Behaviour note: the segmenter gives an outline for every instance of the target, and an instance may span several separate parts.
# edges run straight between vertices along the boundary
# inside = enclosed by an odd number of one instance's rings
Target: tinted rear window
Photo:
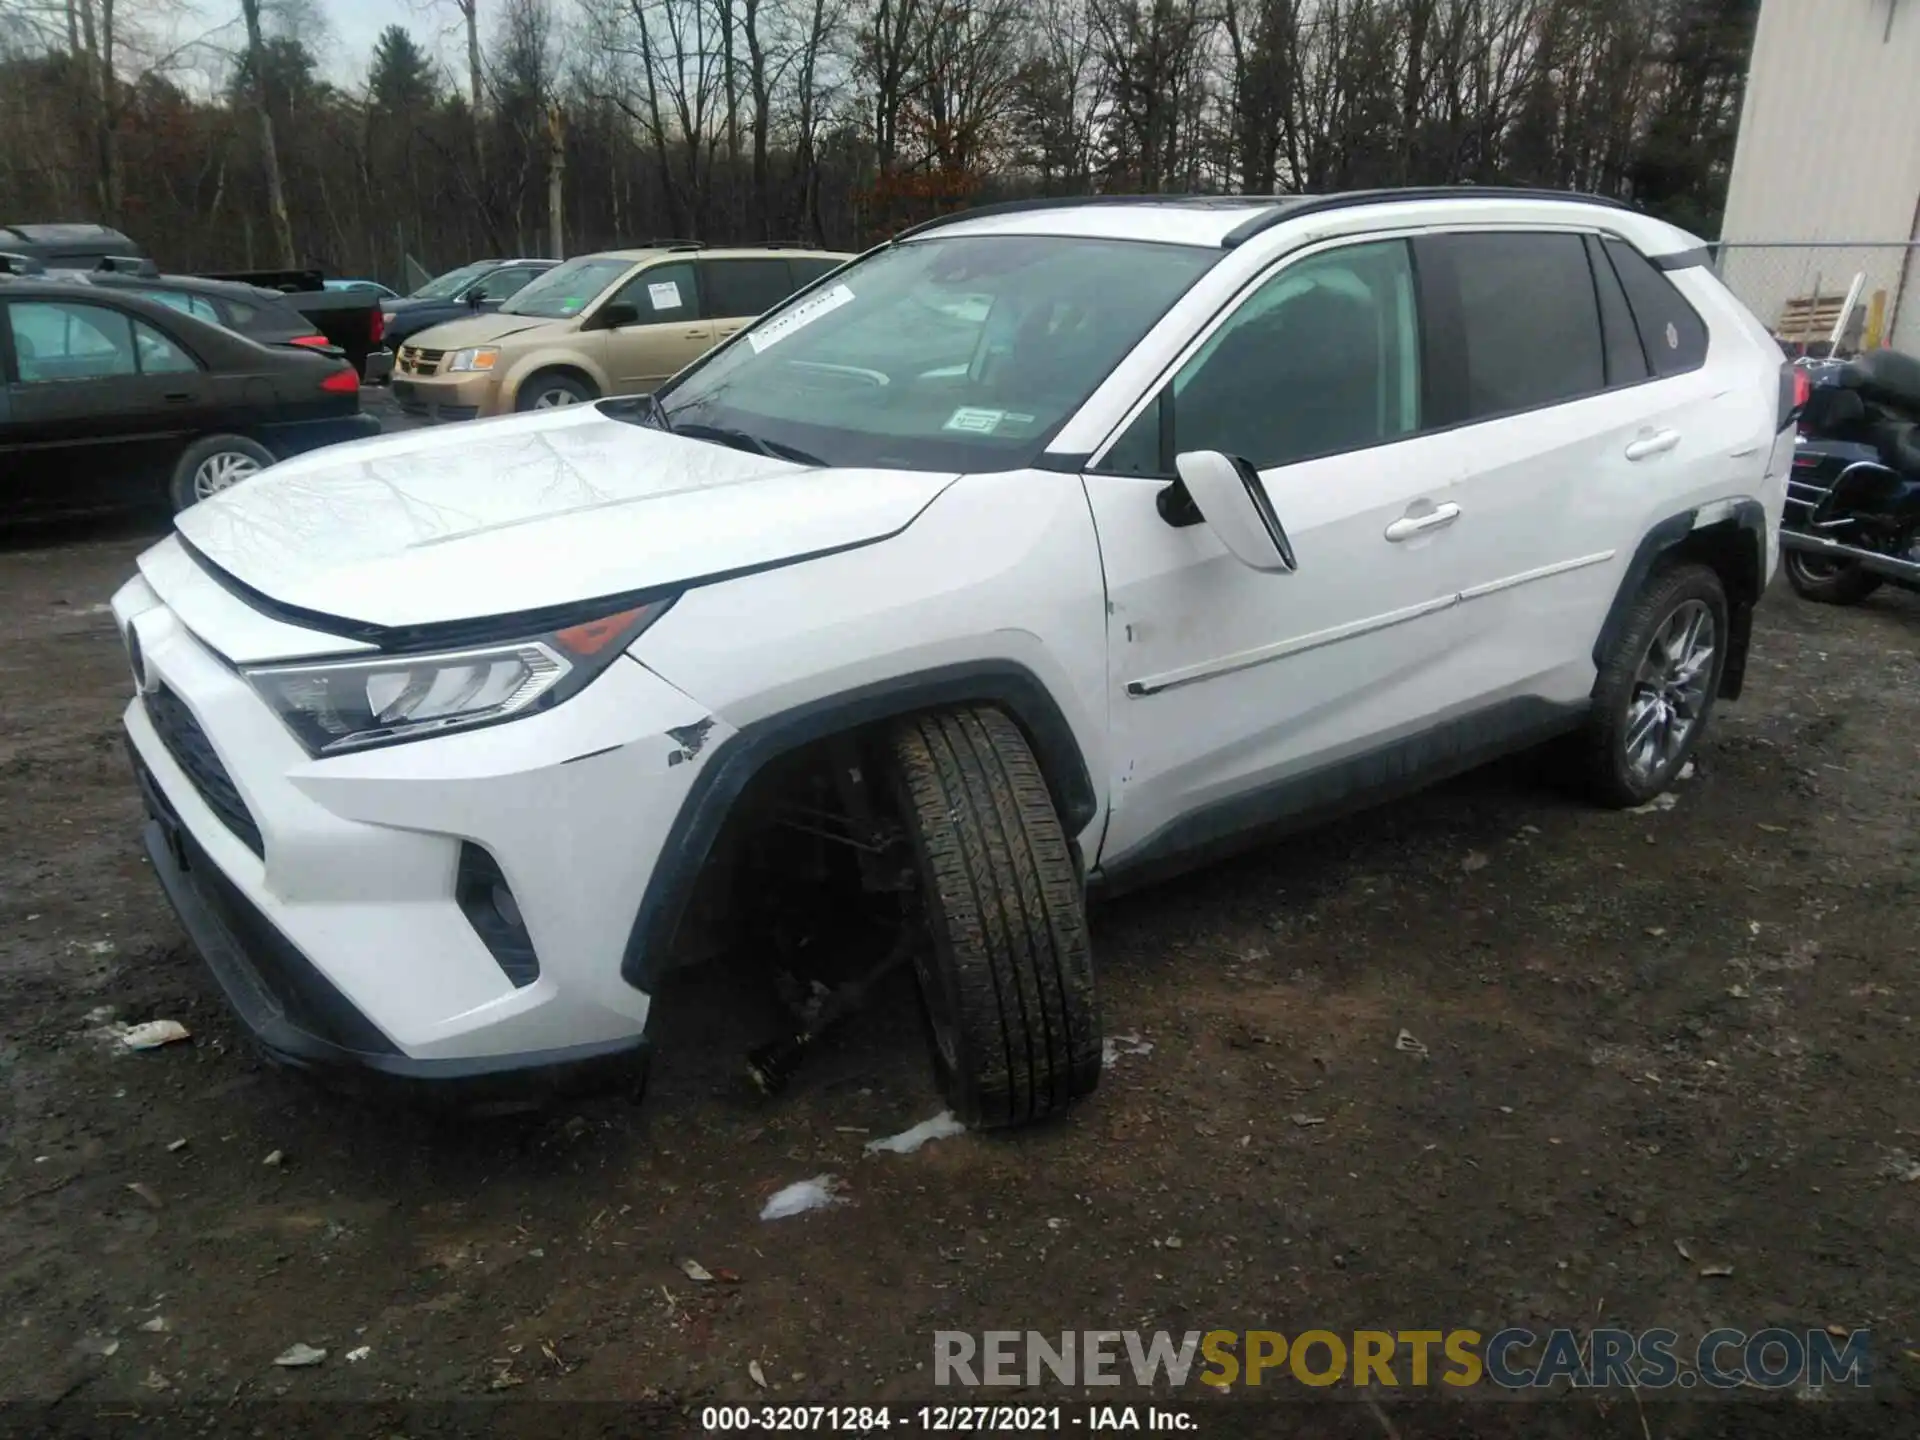
[[[795,289],[800,289],[840,267],[844,262],[838,259],[829,257],[794,257],[789,260]]]
[[[760,315],[780,304],[794,288],[787,260],[783,258],[761,259],[719,259],[701,261],[702,293],[710,315],[716,317],[748,317]]]
[[[1652,263],[1624,241],[1608,237],[1604,248],[1624,289],[1636,321],[1645,353],[1656,375],[1664,377],[1698,369],[1706,361],[1707,335],[1706,325],[1679,292]]]
[[[1433,338],[1439,351],[1429,362],[1437,380],[1447,368],[1463,372],[1464,395],[1456,378],[1451,403],[1440,408],[1457,420],[1476,420],[1561,402],[1605,389],[1606,380],[1601,325],[1593,281],[1582,238],[1571,234],[1485,233],[1430,236],[1419,241],[1417,252],[1425,290],[1446,309],[1449,295],[1457,302],[1456,325],[1437,327]]]

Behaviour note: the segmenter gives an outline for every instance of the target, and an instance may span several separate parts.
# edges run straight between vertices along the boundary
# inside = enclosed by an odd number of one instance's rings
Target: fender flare
[[[956,705],[990,703],[1005,709],[1021,726],[1036,754],[1068,836],[1078,835],[1098,814],[1099,800],[1081,745],[1053,696],[1037,675],[1014,661],[968,662],[908,673],[804,703],[748,724],[718,747],[699,772],[668,833],[643,894],[621,961],[621,978],[639,990],[652,993],[700,875],[737,799],[767,764],[807,744],[899,716]]]
[[[1671,552],[1685,545],[1693,534],[1708,527],[1730,524],[1751,541],[1755,583],[1753,595],[1729,594],[1730,630],[1727,661],[1723,669],[1720,696],[1730,699],[1737,698],[1742,688],[1754,606],[1766,584],[1767,520],[1765,508],[1757,499],[1741,498],[1714,502],[1671,515],[1647,529],[1629,563],[1594,644],[1592,658],[1597,670],[1604,667],[1605,658],[1617,640],[1628,610],[1657,564]]]

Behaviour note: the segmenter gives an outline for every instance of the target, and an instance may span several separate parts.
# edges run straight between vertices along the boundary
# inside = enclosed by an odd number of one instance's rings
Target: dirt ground
[[[1525,760],[1101,908],[1094,918],[1108,1034],[1128,1037],[1095,1099],[1064,1122],[1025,1134],[946,1138],[910,1156],[863,1157],[862,1146],[936,1112],[908,987],[897,987],[771,1103],[749,1094],[738,1061],[751,1041],[721,976],[695,977],[662,998],[653,1085],[643,1105],[603,1098],[532,1119],[468,1125],[335,1098],[254,1058],[146,871],[118,718],[130,686],[105,601],[153,530],[93,524],[0,543],[0,1392],[95,1416],[203,1415],[267,1401],[616,1400],[639,1402],[622,1432],[694,1427],[705,1403],[925,1401],[934,1330],[1598,1326],[1871,1328],[1879,1400],[1735,1406],[1749,1421],[1914,1435],[1920,1378],[1920,1005],[1916,807],[1920,792],[1920,597],[1885,593],[1855,611],[1812,608],[1778,586],[1762,608],[1748,696],[1725,710],[1672,810],[1625,815],[1582,808]],[[1548,1407],[1452,1406],[1467,1434],[1521,1408],[1585,1434],[1705,1434],[1707,1408],[1611,1400]],[[757,1218],[772,1189],[825,1171],[843,1177],[848,1204],[780,1223]],[[185,1023],[192,1042],[138,1055],[116,1050],[103,1025],[156,1018]],[[1351,1433],[1418,1434],[1414,1413],[1351,1403]],[[296,1341],[330,1352],[308,1370],[270,1363]],[[1309,1433],[1272,1409],[1249,1433]],[[1208,1424],[1241,1428],[1231,1398],[1206,1412]]]

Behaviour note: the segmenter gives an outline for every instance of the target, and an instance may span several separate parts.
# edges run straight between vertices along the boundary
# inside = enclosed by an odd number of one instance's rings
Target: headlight
[[[491,371],[496,365],[500,352],[498,347],[485,346],[457,350],[447,359],[446,370],[450,372],[478,371],[482,372]]]
[[[244,675],[312,755],[328,755],[494,723],[550,708],[582,689],[673,602],[667,599],[525,639],[445,652],[250,668]]]

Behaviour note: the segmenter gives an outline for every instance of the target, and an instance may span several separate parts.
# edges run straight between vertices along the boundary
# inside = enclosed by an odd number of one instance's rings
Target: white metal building
[[[1920,354],[1920,282],[1911,242],[1920,237],[1920,0],[1763,0],[1751,60],[1723,224],[1721,274],[1762,321],[1774,326],[1824,297],[1829,318],[1857,272],[1868,276],[1861,309],[1855,316],[1866,337]]]

